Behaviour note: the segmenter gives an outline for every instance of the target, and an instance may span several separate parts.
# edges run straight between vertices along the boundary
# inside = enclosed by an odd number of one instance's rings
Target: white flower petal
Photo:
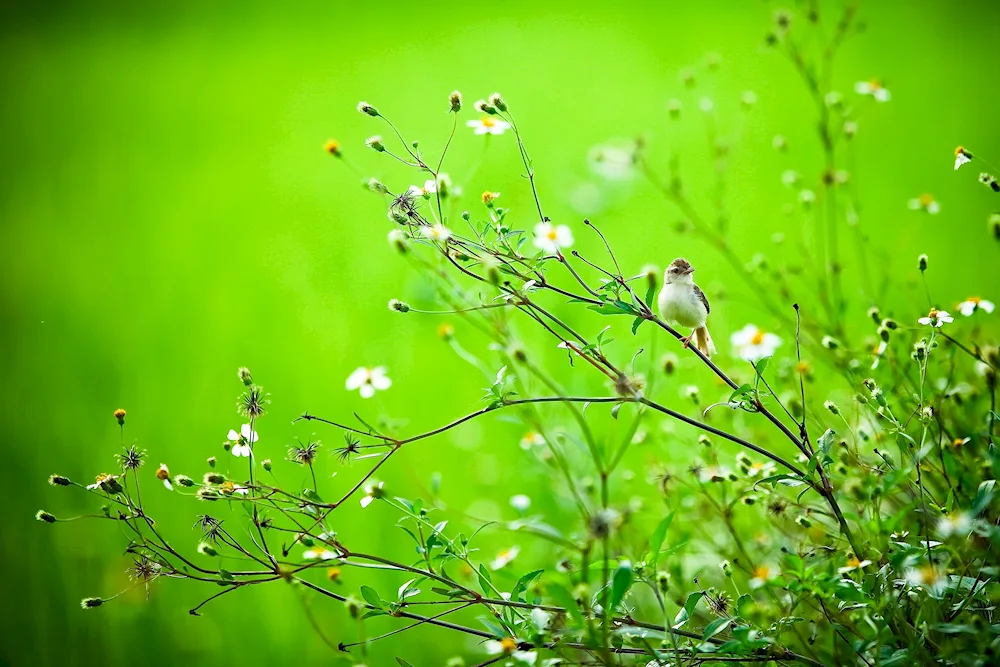
[[[366,495],[360,499],[360,504],[362,508],[366,508],[374,501],[374,497],[370,495]]]
[[[364,367],[359,367],[348,377],[345,384],[345,387],[348,391],[357,389],[367,382],[369,375],[369,370]]]
[[[361,397],[367,399],[373,397],[375,393],[375,387],[371,384],[367,383],[360,386],[359,391]]]

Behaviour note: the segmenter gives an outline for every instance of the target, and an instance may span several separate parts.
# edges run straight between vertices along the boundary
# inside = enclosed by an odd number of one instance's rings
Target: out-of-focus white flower
[[[891,95],[888,89],[885,88],[879,80],[874,79],[867,81],[860,81],[855,84],[855,92],[862,95],[869,95],[879,102],[885,102],[891,100]]]
[[[931,194],[925,193],[918,197],[910,199],[908,202],[908,207],[912,210],[923,210],[932,215],[939,213],[940,209],[940,205]]]
[[[994,311],[995,307],[993,302],[976,297],[970,297],[958,304],[957,308],[961,314],[968,317],[974,314],[977,310],[981,310],[989,314]]]
[[[626,180],[634,176],[636,157],[635,143],[619,143],[605,144],[593,147],[588,154],[588,163],[593,172],[602,177],[611,180]]]
[[[768,565],[762,564],[754,568],[751,573],[752,577],[749,583],[752,589],[760,588],[779,574],[778,568]]]
[[[707,466],[698,470],[698,477],[700,481],[704,483],[715,482],[723,482],[730,479],[730,472],[728,469],[721,466]]]
[[[537,446],[539,447],[545,445],[545,439],[539,432],[531,431],[524,435],[519,443],[522,449],[527,450]]]
[[[165,487],[169,490],[173,490],[173,486],[171,480],[169,470],[166,464],[161,464],[155,473],[157,478],[162,481]]]
[[[303,552],[303,559],[308,560],[330,560],[338,558],[337,552],[327,549],[320,549],[308,549]]]
[[[430,179],[425,181],[424,186],[411,185],[408,191],[411,194],[415,196],[428,196],[437,192],[437,183],[435,179]]]
[[[384,497],[384,482],[379,482],[376,484],[370,484],[365,487],[365,496],[361,498],[360,503],[361,507],[364,508],[368,507],[375,499]]]
[[[874,359],[871,368],[873,369],[877,368],[880,362],[881,358],[883,354],[887,348],[887,342],[883,340],[875,347],[873,351]]]
[[[800,179],[800,175],[797,171],[793,170],[785,170],[782,174],[781,179],[782,183],[788,187],[792,187],[798,183]]]
[[[565,225],[554,225],[550,222],[545,221],[537,224],[534,229],[534,245],[545,253],[556,253],[562,248],[570,247],[574,241],[572,233],[569,227]]]
[[[488,115],[478,120],[470,120],[466,122],[467,127],[474,128],[474,135],[501,135],[511,126],[507,121]]]
[[[699,102],[699,108],[702,112],[707,113],[713,112],[714,104],[710,98],[702,98]]]
[[[957,170],[963,165],[972,161],[972,154],[966,151],[963,146],[958,146],[954,152],[955,158],[954,169]]]
[[[953,535],[960,536],[967,536],[972,528],[972,520],[968,513],[962,512],[954,512],[943,516],[938,520],[937,527],[937,531],[939,535],[945,538],[949,537]]]
[[[731,335],[731,342],[736,356],[747,361],[755,362],[764,357],[772,356],[776,350],[782,343],[781,339],[775,334],[764,331],[752,323],[747,325]]]
[[[515,661],[523,664],[534,665],[537,659],[537,654],[530,651],[521,651],[517,650],[519,642],[515,638],[507,637],[500,640],[488,640],[482,645],[487,654],[508,656]]]
[[[905,581],[911,586],[924,589],[933,594],[939,594],[946,586],[948,580],[943,570],[932,565],[928,565],[918,568],[910,568],[905,571]]]
[[[246,486],[238,485],[234,485],[232,490],[232,494],[237,495],[244,496],[249,494],[249,490]]]
[[[753,462],[747,469],[747,475],[752,478],[757,477],[765,478],[771,475],[775,472],[776,468],[775,464],[769,461],[765,462],[761,462]]]
[[[510,498],[509,502],[512,507],[522,513],[528,510],[531,505],[531,501],[530,497],[524,494],[517,494]]]
[[[500,570],[515,559],[519,553],[519,546],[514,546],[498,553],[491,563],[491,569],[496,570]]]
[[[439,222],[431,226],[421,226],[420,229],[422,236],[431,240],[443,242],[448,240],[451,235],[451,231]]]
[[[809,189],[802,189],[799,193],[799,199],[802,204],[806,206],[813,204],[816,200],[816,195],[814,191]]]
[[[847,561],[845,566],[838,568],[838,573],[845,574],[860,569],[864,568],[871,564],[871,560],[860,560],[853,556]]]
[[[348,391],[359,390],[360,394],[363,398],[369,398],[373,396],[377,390],[386,390],[392,385],[391,380],[386,374],[386,369],[380,366],[375,368],[359,367],[346,379],[345,387]]]
[[[228,434],[228,440],[232,443],[231,450],[232,454],[237,457],[250,457],[252,453],[252,449],[251,445],[257,442],[259,438],[257,432],[253,430],[249,424],[242,424],[239,434],[236,430],[231,429]]]
[[[946,311],[940,311],[932,308],[929,312],[927,316],[918,319],[918,324],[939,328],[948,323],[952,323],[955,319]]]

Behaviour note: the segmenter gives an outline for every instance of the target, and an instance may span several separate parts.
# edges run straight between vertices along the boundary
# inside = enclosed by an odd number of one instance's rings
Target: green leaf
[[[220,568],[218,572],[219,578],[223,581],[228,581],[226,582],[234,581],[234,578],[232,574],[226,570]]]
[[[698,603],[702,598],[704,594],[700,591],[688,595],[683,608],[679,611],[673,622],[672,628],[677,629],[684,625],[693,615]]]
[[[672,512],[663,519],[653,532],[650,538],[651,564],[652,570],[656,569],[661,549],[670,525],[674,516],[674,512]]]
[[[637,329],[642,325],[645,320],[646,319],[640,316],[635,318],[631,326],[631,330],[633,335],[637,335]]]
[[[520,593],[527,590],[535,579],[539,577],[544,572],[543,568],[526,574],[520,578],[513,588],[510,595],[512,600],[518,601]]]
[[[484,565],[481,563],[478,571],[480,585],[484,594],[488,596],[492,593],[491,580],[490,574]]]
[[[834,441],[835,433],[834,429],[827,429],[820,437],[818,440],[818,446],[820,453],[825,457],[823,458],[829,457],[832,446]]]
[[[580,626],[585,626],[584,618],[575,598],[570,591],[560,584],[553,583],[546,586],[549,594],[558,605],[564,607],[568,612]]]
[[[413,667],[413,665],[409,662],[401,658],[397,657],[396,656],[396,661],[398,662],[401,667]]]
[[[974,517],[985,509],[993,499],[996,480],[986,480],[979,485],[976,497],[973,504],[972,513]]]
[[[622,561],[613,576],[612,582],[611,599],[609,609],[614,610],[624,597],[633,583],[633,570],[630,562],[626,561]]]
[[[383,606],[382,601],[378,593],[372,588],[368,586],[361,586],[360,591],[361,595],[370,605],[380,610]]]
[[[652,308],[652,304],[654,296],[656,292],[656,286],[655,282],[649,285],[646,292],[644,301],[648,308]]]
[[[736,620],[733,618],[720,618],[713,621],[706,626],[703,632],[702,640],[707,640],[723,631]]]

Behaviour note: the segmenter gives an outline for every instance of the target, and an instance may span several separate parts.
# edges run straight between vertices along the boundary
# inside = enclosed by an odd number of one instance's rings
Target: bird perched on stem
[[[658,298],[658,305],[661,316],[666,320],[694,330],[690,336],[681,339],[686,347],[694,337],[695,347],[706,357],[710,357],[716,350],[705,324],[710,310],[709,303],[704,293],[693,281],[692,275],[695,270],[688,261],[682,258],[676,258],[665,271],[663,285]]]

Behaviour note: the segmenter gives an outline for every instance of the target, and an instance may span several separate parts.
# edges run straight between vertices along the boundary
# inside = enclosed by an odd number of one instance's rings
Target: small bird
[[[710,310],[709,303],[704,293],[693,281],[691,275],[695,270],[688,261],[682,258],[676,258],[665,271],[663,285],[658,297],[658,305],[661,316],[666,320],[694,330],[690,336],[681,339],[686,347],[694,337],[696,348],[708,358],[717,352],[705,324]]]

